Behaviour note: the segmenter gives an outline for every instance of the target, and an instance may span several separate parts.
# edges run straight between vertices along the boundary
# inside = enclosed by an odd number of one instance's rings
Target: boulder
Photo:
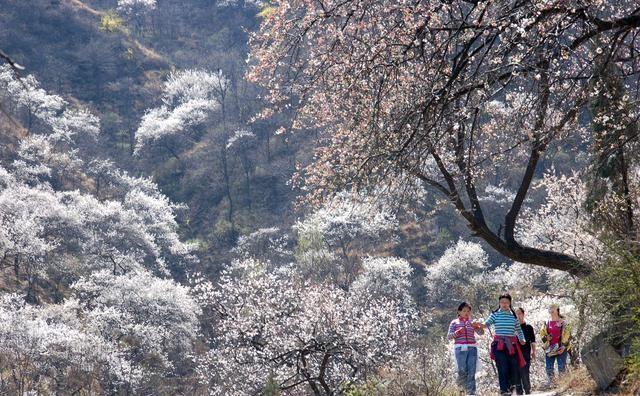
[[[590,374],[601,390],[605,390],[613,383],[624,367],[624,360],[614,347],[602,337],[596,337],[587,345],[583,348],[581,353],[582,361],[588,370]]]

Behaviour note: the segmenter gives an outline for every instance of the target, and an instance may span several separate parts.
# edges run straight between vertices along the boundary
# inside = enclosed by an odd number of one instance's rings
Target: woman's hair
[[[518,307],[517,310],[518,311],[520,311],[523,315],[525,312],[525,311],[522,307]]]
[[[515,318],[517,318],[517,316],[511,305],[512,299],[511,295],[507,293],[504,293],[499,296],[498,300],[507,299],[509,300],[509,308]],[[492,311],[495,313],[499,311],[500,310],[500,306],[498,306],[496,310]]]
[[[465,301],[459,304],[457,311],[460,312],[466,307],[468,307],[470,311],[472,308],[470,304],[467,302]]]
[[[550,308],[555,309],[557,310],[558,316],[562,319],[564,319],[564,316],[560,313],[560,309],[559,305],[554,303],[555,304],[551,304]]]
[[[502,298],[508,299],[511,303],[512,299],[512,298],[510,294],[506,293],[505,294],[501,294],[498,299],[499,300],[504,299]]]

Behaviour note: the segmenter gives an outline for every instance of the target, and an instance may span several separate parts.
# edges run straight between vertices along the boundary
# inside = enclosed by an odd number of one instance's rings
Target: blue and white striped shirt
[[[510,310],[504,310],[500,309],[500,310],[493,312],[485,322],[486,326],[494,325],[496,336],[508,336],[510,337],[517,336],[520,341],[525,341],[525,337],[519,322]]]

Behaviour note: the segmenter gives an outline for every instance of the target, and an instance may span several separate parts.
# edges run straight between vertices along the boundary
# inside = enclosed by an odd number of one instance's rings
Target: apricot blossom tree
[[[547,150],[561,145],[567,151],[576,153],[591,137],[591,130],[584,121],[599,85],[589,82],[605,68],[628,94],[622,96],[629,119],[637,119],[640,10],[635,0],[603,1],[510,0],[502,2],[467,0],[437,1],[347,0],[274,1],[272,11],[266,16],[260,31],[252,36],[252,65],[247,77],[265,87],[270,105],[263,116],[293,105],[298,109],[292,128],[318,128],[325,131],[314,162],[300,172],[316,200],[348,187],[369,190],[406,176],[413,176],[451,201],[474,235],[483,239],[498,252],[513,260],[581,274],[589,273],[590,267],[571,254],[527,245],[518,240],[514,231],[530,188]],[[490,181],[516,192],[500,219],[488,218],[477,191]],[[517,180],[506,170],[521,169]]]

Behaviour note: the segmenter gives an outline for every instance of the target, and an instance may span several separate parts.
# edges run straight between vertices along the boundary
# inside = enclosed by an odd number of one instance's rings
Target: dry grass
[[[600,394],[597,385],[594,380],[593,380],[584,366],[580,366],[571,370],[564,376],[560,378],[558,385],[558,394],[563,395],[582,396]]]
[[[127,47],[134,48],[147,60],[163,66],[167,66],[167,62],[165,58],[153,49],[146,46],[141,43],[128,32],[124,30],[122,33],[125,37],[126,42],[130,45]],[[82,0],[67,0],[67,2],[71,7],[79,12],[83,12],[94,18],[101,18],[105,16],[105,12],[94,9],[81,1]]]
[[[639,375],[627,372],[622,379],[620,385],[621,390],[619,394],[629,395],[640,396],[640,377]]]

